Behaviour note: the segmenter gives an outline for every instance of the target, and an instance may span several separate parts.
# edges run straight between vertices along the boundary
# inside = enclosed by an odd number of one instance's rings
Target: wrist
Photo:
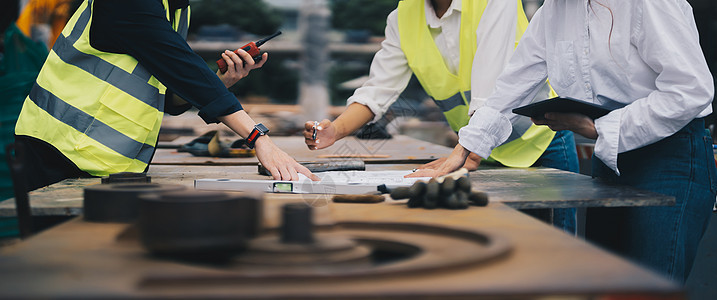
[[[271,140],[270,140],[269,136],[265,135],[258,137],[256,141],[255,142],[255,148],[263,148],[268,145],[271,144]]]
[[[245,140],[248,147],[253,149],[256,145],[256,142],[267,134],[269,133],[269,129],[261,123],[257,123],[249,134],[246,138]]]
[[[458,145],[454,148],[452,155],[455,155],[463,160],[466,160],[469,156],[472,153],[460,144],[456,144]],[[475,155],[478,157],[480,156]]]
[[[334,128],[334,136],[335,140],[339,140],[345,137],[350,134],[345,132],[346,131],[345,124],[339,119],[333,120],[330,126]]]

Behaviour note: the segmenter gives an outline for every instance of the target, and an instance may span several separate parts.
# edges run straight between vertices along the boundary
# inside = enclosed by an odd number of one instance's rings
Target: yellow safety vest
[[[468,113],[470,100],[471,76],[472,63],[477,48],[476,31],[488,0],[462,0],[460,35],[460,63],[457,76],[449,71],[432,37],[425,19],[425,0],[402,0],[398,6],[398,23],[401,47],[413,72],[427,93],[443,112],[451,128],[456,131],[467,125],[470,119]],[[540,157],[552,140],[555,133],[547,127],[532,125],[522,136],[494,149],[490,158],[510,167],[529,167]],[[528,24],[523,8],[521,0],[517,0],[518,4],[518,20],[516,36],[516,47]]]
[[[52,145],[81,169],[96,177],[121,172],[141,172],[145,170],[153,155],[163,115],[165,87],[130,55],[103,52],[93,48],[90,44],[89,34],[93,15],[93,0],[85,0],[71,18],[54,45],[29,95],[25,101],[16,126],[15,133],[40,139]],[[180,34],[186,38],[189,21],[189,7],[170,11],[168,0],[163,0],[167,20],[172,20],[172,26]]]

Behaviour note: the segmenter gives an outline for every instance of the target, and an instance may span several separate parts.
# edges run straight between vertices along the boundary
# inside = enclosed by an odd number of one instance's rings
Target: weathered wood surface
[[[491,201],[504,203],[516,209],[533,208],[591,207],[644,206],[674,205],[674,198],[659,194],[639,190],[624,186],[611,185],[584,175],[546,168],[532,168],[518,169],[481,166],[478,170],[470,174],[474,189],[487,192]],[[82,213],[82,195],[84,186],[101,183],[99,179],[69,179],[54,185],[34,191],[29,194],[33,215],[77,215]],[[149,172],[153,182],[157,183],[186,185],[192,187],[195,179],[207,178],[256,179],[270,179],[270,177],[259,175],[256,166],[208,166],[152,165]],[[419,164],[366,164],[368,171],[389,170],[405,170],[419,167]],[[14,216],[16,211],[13,199],[0,202],[0,216]]]
[[[538,208],[583,207],[615,207],[638,206],[665,206],[674,205],[675,201],[674,197],[633,188],[628,186],[611,184],[590,176],[549,168],[480,168],[470,174],[473,189],[484,191],[488,193],[491,201],[502,202],[519,209]]]
[[[196,264],[192,265],[170,260],[152,258],[138,243],[123,241],[117,238],[128,225],[87,223],[78,218],[41,233],[27,240],[0,250],[0,298],[173,298],[273,298],[284,299],[307,298],[340,299],[347,298],[388,298],[392,297],[445,299],[487,297],[492,298],[541,298],[553,296],[593,299],[613,295],[640,295],[665,296],[675,299],[682,295],[679,287],[666,279],[528,217],[500,203],[492,203],[487,207],[472,207],[466,211],[409,209],[403,203],[385,202],[377,204],[344,204],[330,203],[318,208],[320,222],[395,222],[442,226],[464,230],[488,233],[506,238],[513,247],[509,254],[487,263],[446,271],[349,279],[331,278],[275,281],[269,280],[231,280],[242,270],[223,270]],[[280,204],[305,200],[299,195],[268,195],[266,211],[277,211]],[[149,278],[166,278],[161,284],[146,284]],[[277,214],[265,216],[275,220],[266,224],[276,226]]]
[[[363,140],[352,137],[347,137],[324,149],[311,151],[304,143],[304,138],[299,136],[279,137],[270,137],[277,146],[300,162],[323,160],[320,156],[355,156],[359,155],[370,156],[377,155],[381,157],[367,157],[363,159],[366,164],[425,163],[449,155],[452,149],[447,147],[404,136],[398,135],[391,139],[381,140]],[[160,148],[156,152],[151,164],[160,165],[255,165],[259,162],[256,157],[240,158],[199,157],[185,152],[179,152],[175,149]],[[194,138],[182,137],[170,143],[162,143],[166,147],[173,145],[178,146],[189,142]]]

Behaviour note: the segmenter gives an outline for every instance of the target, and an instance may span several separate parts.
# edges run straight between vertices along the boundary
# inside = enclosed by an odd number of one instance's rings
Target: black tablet
[[[598,105],[570,98],[565,98],[558,97],[532,103],[512,110],[513,113],[530,117],[537,119],[543,119],[545,113],[550,112],[573,113],[579,113],[587,116],[593,119],[596,119],[605,115],[611,111]]]

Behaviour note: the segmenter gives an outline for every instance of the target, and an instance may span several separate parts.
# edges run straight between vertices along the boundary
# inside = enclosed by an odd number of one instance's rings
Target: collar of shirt
[[[425,4],[426,20],[429,27],[433,28],[437,28],[442,27],[446,19],[447,19],[453,15],[454,11],[460,12],[462,5],[462,0],[453,0],[450,6],[444,15],[440,19],[436,16],[436,12],[431,4],[431,0],[425,0]]]

